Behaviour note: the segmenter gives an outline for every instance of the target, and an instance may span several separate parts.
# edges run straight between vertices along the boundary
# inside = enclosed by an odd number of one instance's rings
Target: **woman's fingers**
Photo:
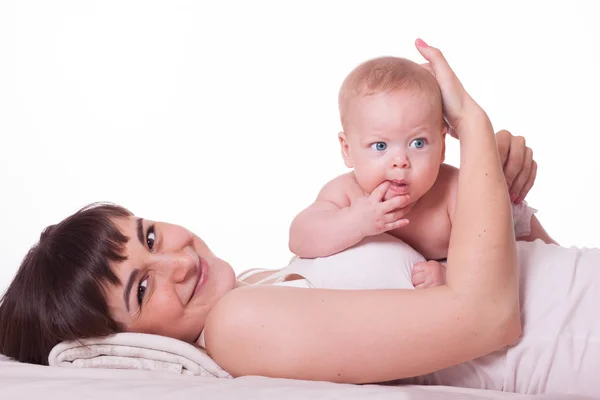
[[[533,158],[533,152],[531,148],[526,145],[525,137],[512,135],[509,131],[502,130],[496,133],[496,139],[498,151],[503,168],[510,195],[511,201],[519,204],[526,196],[532,187],[536,178],[537,166]]]
[[[429,46],[422,39],[418,38],[415,43],[417,49],[420,53],[428,62],[428,69],[432,71],[438,82],[450,83],[457,79],[442,53],[439,49]]]
[[[515,200],[516,204],[520,204],[524,199],[527,195],[528,193],[531,189],[535,181],[537,173],[537,163],[534,161],[532,161],[531,168],[529,174],[529,176],[526,182]]]
[[[512,186],[518,175],[523,169],[525,162],[526,151],[525,140],[523,137],[518,136],[512,138],[508,152],[507,159],[504,165],[504,171],[506,180],[510,190],[512,190]],[[511,191],[511,193],[516,195],[517,194]],[[514,198],[510,200],[514,202]]]
[[[496,141],[500,158],[501,164],[505,166],[508,156],[510,149],[512,135],[509,131],[505,130],[501,130],[496,133]]]
[[[526,147],[521,170],[513,181],[512,185],[509,189],[509,193],[511,194],[511,201],[516,202],[520,195],[530,175],[533,161],[533,154],[531,148]]]
[[[451,68],[440,50],[428,45],[421,39],[417,39],[415,43],[417,49],[420,53],[429,63],[429,67],[436,78],[442,94],[445,116],[450,126],[456,129],[460,123],[464,112],[465,102],[468,97],[461,83]]]

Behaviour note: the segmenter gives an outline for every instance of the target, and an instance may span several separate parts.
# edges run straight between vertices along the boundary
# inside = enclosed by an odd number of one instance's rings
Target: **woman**
[[[423,375],[486,355],[516,342],[522,333],[516,250],[507,190],[491,125],[485,113],[468,95],[438,50],[417,40],[417,48],[430,63],[442,91],[446,118],[458,135],[461,146],[461,166],[456,211],[447,264],[447,284],[426,290],[349,290],[309,289],[295,273],[284,276],[283,282],[271,285],[244,285],[237,282],[229,264],[215,256],[201,239],[181,227],[138,219],[122,208],[108,206],[85,209],[42,233],[39,245],[28,254],[0,306],[0,351],[21,361],[46,362],[48,350],[59,341],[126,331],[154,333],[204,345],[211,357],[234,376],[251,375],[357,383],[386,381]],[[36,342],[22,332],[35,332]]]

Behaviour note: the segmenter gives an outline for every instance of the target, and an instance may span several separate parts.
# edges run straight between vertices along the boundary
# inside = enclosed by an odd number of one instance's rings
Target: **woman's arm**
[[[486,115],[464,90],[441,54],[435,49],[419,44],[419,50],[431,64],[442,91],[446,118],[457,133],[461,142],[461,169],[459,178],[455,222],[451,237],[448,260],[446,285],[422,291],[410,290],[383,290],[349,291],[260,286],[252,286],[233,290],[222,298],[211,311],[206,322],[205,337],[208,352],[220,365],[234,375],[260,375],[276,377],[358,383],[383,381],[419,375],[473,359],[513,342],[520,335],[520,315],[517,285],[516,252],[507,190],[490,122]]]

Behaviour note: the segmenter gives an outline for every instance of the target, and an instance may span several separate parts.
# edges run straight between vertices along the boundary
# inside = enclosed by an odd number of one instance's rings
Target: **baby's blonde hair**
[[[430,98],[432,106],[438,107],[441,116],[442,106],[441,93],[437,82],[431,73],[416,63],[407,59],[396,57],[379,57],[364,62],[351,71],[342,84],[339,92],[338,103],[342,126],[344,131],[349,102],[354,98],[372,95],[377,93],[410,90],[419,91]]]

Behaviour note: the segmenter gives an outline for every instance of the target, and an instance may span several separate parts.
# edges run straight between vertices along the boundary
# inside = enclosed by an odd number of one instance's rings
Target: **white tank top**
[[[315,259],[308,259],[294,258],[289,265],[267,278],[255,284],[271,283],[280,286],[355,290],[368,289],[414,289],[411,282],[411,268],[416,262],[425,261],[423,257],[411,247],[388,234],[379,236],[366,238],[361,243],[333,256]],[[292,275],[299,275],[305,279],[285,281]]]

